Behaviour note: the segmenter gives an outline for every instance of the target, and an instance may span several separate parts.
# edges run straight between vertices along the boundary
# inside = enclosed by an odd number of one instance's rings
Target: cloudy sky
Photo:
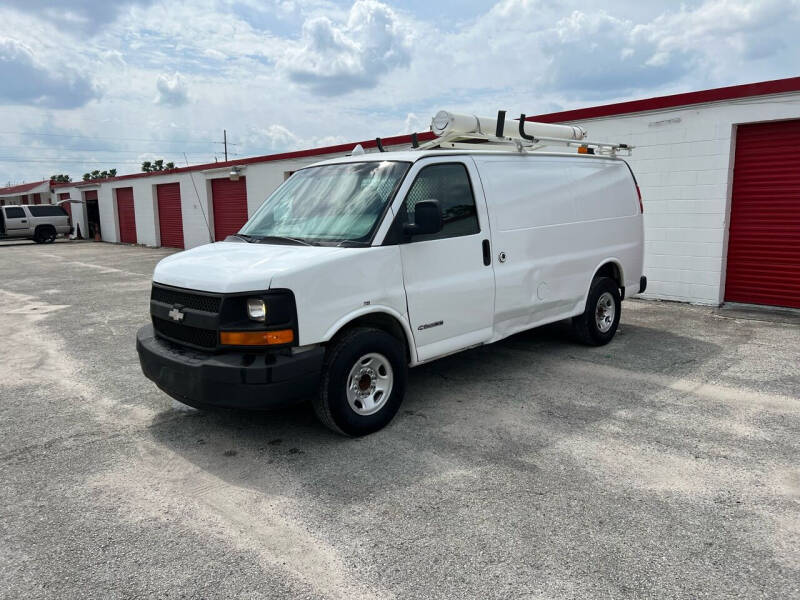
[[[222,130],[227,128],[231,157],[248,156],[425,130],[433,113],[442,108],[494,115],[497,109],[533,114],[636,98],[800,75],[800,0],[619,0],[606,2],[514,0],[346,0],[61,0],[3,0],[0,10],[0,184],[38,180],[63,171],[78,180],[84,171],[116,167],[120,173],[137,172],[141,161],[158,158],[192,164],[222,159]]]

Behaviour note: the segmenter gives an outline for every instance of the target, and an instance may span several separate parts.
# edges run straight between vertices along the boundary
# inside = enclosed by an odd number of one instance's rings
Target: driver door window
[[[407,195],[399,217],[401,223],[414,223],[414,208],[417,202],[434,199],[438,200],[442,213],[443,227],[441,231],[435,234],[423,235],[414,235],[413,242],[478,234],[480,230],[477,215],[475,201],[469,176],[465,165],[461,163],[443,163],[426,166],[418,174]]]

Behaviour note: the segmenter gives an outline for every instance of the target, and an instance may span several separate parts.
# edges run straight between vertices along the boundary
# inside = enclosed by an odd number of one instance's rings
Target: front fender
[[[325,342],[330,341],[335,335],[349,324],[361,317],[372,314],[387,314],[400,324],[405,335],[411,358],[411,366],[417,365],[418,359],[413,334],[407,319],[406,315],[400,313],[396,310],[388,306],[382,305],[372,305],[362,307],[344,316],[335,322],[326,332],[322,341]]]

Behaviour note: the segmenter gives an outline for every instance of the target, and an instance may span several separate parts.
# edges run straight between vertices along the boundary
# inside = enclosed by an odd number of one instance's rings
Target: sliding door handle
[[[488,239],[484,239],[482,243],[483,255],[483,263],[487,266],[491,264],[491,254],[490,243]]]

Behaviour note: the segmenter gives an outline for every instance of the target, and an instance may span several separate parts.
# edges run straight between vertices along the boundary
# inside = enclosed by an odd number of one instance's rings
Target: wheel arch
[[[616,258],[608,258],[601,262],[595,269],[591,280],[589,283],[591,286],[591,281],[598,277],[609,277],[616,281],[618,286],[623,290],[625,286],[625,281],[623,268],[620,260]]]
[[[406,353],[410,366],[417,363],[416,349],[412,332],[406,318],[395,310],[385,306],[374,306],[372,307],[365,307],[344,317],[335,323],[325,334],[323,342],[327,343],[353,327],[373,327],[385,331],[403,343],[406,349]]]
[[[613,257],[609,257],[599,262],[594,269],[591,276],[586,283],[582,302],[580,306],[585,308],[588,297],[589,291],[595,278],[607,276],[613,279],[617,284],[621,291],[621,295],[624,299],[624,292],[625,288],[624,281],[624,273],[620,259]]]

